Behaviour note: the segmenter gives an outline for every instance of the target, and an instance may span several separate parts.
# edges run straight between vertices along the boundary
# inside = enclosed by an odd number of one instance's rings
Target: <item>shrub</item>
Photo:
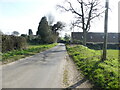
[[[83,44],[83,41],[79,40],[74,40],[73,39],[72,44]]]
[[[88,43],[86,44],[88,48],[97,50],[101,50],[103,47],[103,43]],[[107,49],[119,49],[119,44],[107,44]]]
[[[9,35],[2,35],[2,52],[5,52],[13,50],[21,49],[25,49],[27,44],[26,39],[25,38],[20,36],[21,37]]]

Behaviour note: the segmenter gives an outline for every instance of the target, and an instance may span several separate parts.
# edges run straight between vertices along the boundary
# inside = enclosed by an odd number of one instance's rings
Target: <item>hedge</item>
[[[27,42],[25,38],[20,36],[6,35],[2,35],[2,52],[7,52],[8,51],[21,49],[25,49],[27,45]]]

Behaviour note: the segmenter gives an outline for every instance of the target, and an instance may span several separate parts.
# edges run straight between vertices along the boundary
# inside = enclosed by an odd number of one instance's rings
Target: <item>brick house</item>
[[[104,33],[99,32],[101,33],[95,32],[88,32],[87,35],[87,42],[90,43],[94,43],[92,42],[97,43],[102,43],[104,40]],[[119,38],[120,40],[120,33],[108,33],[108,43],[112,43],[116,44],[120,42]],[[71,40],[73,41],[74,40],[78,40],[83,41],[83,32],[72,32],[71,35]]]

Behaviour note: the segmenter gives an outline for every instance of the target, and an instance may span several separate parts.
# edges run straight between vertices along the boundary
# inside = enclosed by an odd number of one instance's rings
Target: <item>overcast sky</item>
[[[26,34],[28,33],[28,29],[32,29],[34,33],[35,34],[37,30],[38,26],[38,24],[43,16],[45,16],[49,14],[51,14],[56,17],[55,18],[56,21],[62,21],[69,24],[71,20],[74,20],[70,17],[72,17],[71,13],[61,13],[60,11],[56,10],[56,5],[61,3],[65,0],[0,0],[0,30],[2,30],[2,32],[6,33],[10,32],[11,33],[13,31],[17,31],[21,33],[22,34]],[[110,5],[108,6],[112,9],[110,10],[109,11],[109,19],[108,32],[118,32],[118,1],[120,0],[108,0],[110,1]],[[91,29],[90,32],[103,32],[104,30],[104,18],[101,18],[101,20],[97,19],[95,21],[93,24]],[[105,0],[102,0],[104,5]],[[69,28],[65,28],[68,29],[69,31]],[[76,31],[78,31],[77,29]],[[80,31],[82,31],[81,29]],[[69,32],[70,34],[70,31]]]

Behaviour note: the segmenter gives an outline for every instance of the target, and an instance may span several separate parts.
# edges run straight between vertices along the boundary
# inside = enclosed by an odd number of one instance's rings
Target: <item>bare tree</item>
[[[57,5],[57,8],[61,9],[68,12],[72,12],[75,16],[75,20],[76,19],[73,25],[78,27],[81,28],[82,28],[83,32],[83,44],[86,45],[86,35],[87,33],[90,29],[91,25],[91,21],[95,18],[101,16],[101,15],[104,11],[102,6],[100,4],[100,0],[76,0],[78,5],[73,5],[76,4],[76,3],[71,2],[73,1],[68,1],[66,0],[67,6]]]
[[[73,30],[74,33],[74,27],[77,25],[73,22],[75,21],[71,21],[70,25],[70,29]]]

